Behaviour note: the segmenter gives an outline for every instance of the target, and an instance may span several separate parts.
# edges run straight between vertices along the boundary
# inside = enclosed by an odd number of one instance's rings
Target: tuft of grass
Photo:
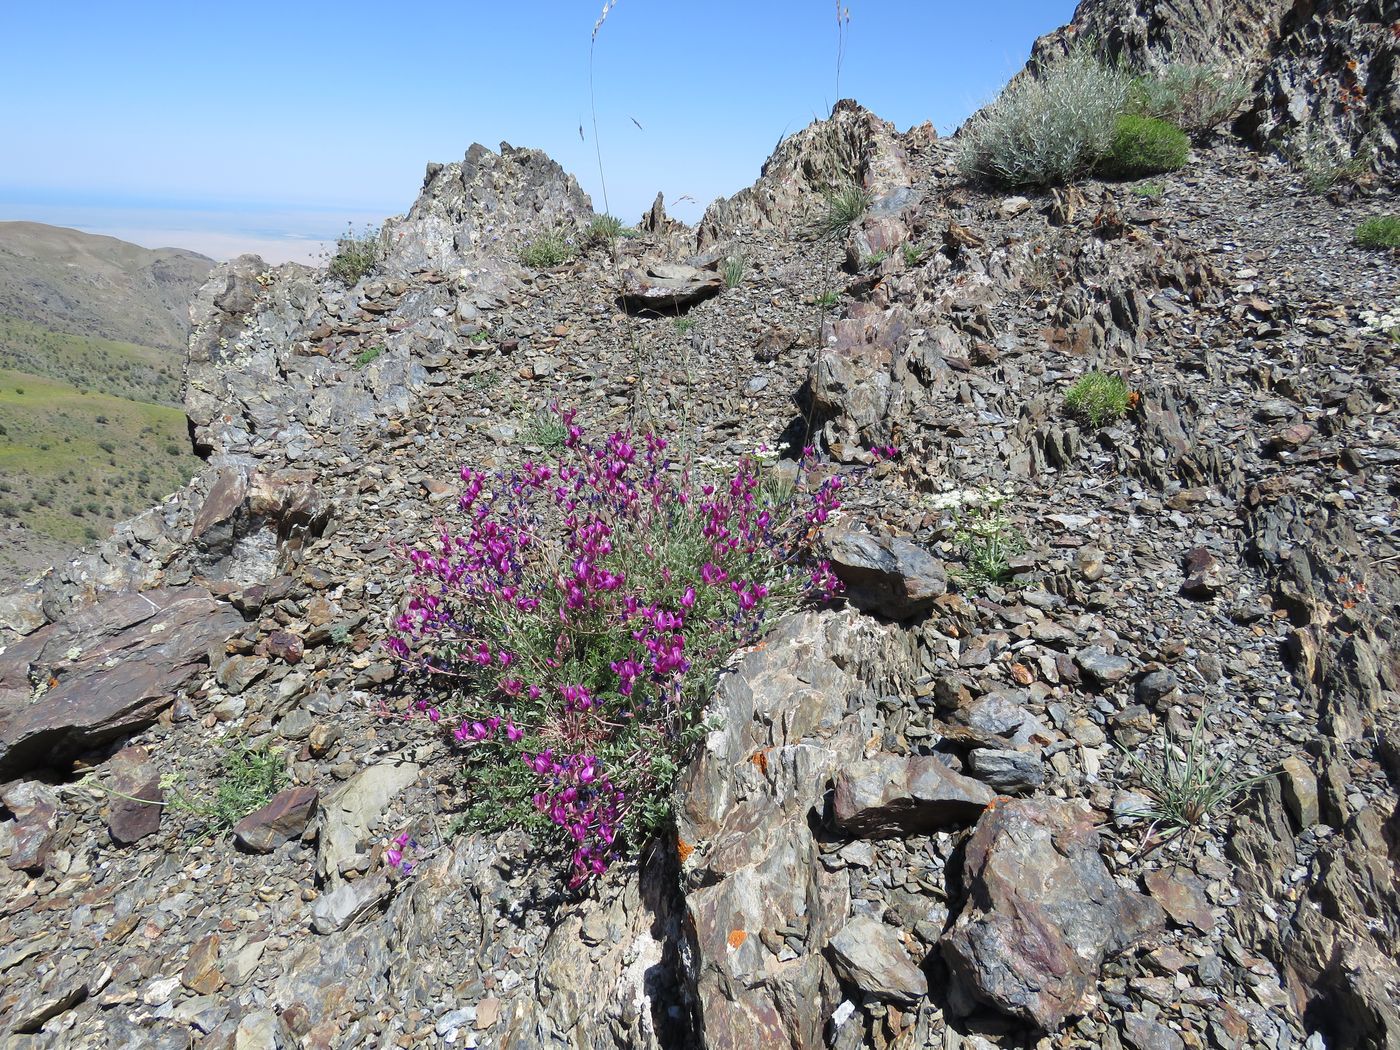
[[[838,305],[840,301],[840,295],[835,289],[827,289],[820,293],[814,300],[815,305],[823,309],[829,309]]]
[[[673,325],[677,333],[681,335],[685,335],[694,327],[695,319],[688,316],[679,316],[673,319]]]
[[[351,227],[337,239],[336,251],[329,261],[328,266],[329,273],[348,287],[355,285],[362,278],[372,272],[381,259],[380,230],[378,226],[367,226],[357,235]]]
[[[357,369],[363,368],[378,358],[384,353],[386,348],[381,345],[367,348],[357,355],[353,362],[353,366]]]
[[[1126,114],[1118,118],[1114,138],[1108,151],[1097,166],[1097,170],[1107,176],[1119,178],[1132,178],[1178,170],[1186,163],[1190,148],[1190,139],[1180,128],[1166,121],[1150,117]]]
[[[1156,77],[1139,77],[1132,82],[1129,97],[1130,113],[1167,121],[1194,135],[1200,135],[1219,126],[1235,114],[1250,97],[1250,85],[1245,78],[1211,65],[1177,63],[1169,66]]]
[[[1284,152],[1293,168],[1302,176],[1305,186],[1313,193],[1325,193],[1338,186],[1356,184],[1370,173],[1374,155],[1374,144],[1369,136],[1354,148],[1349,148],[1330,134],[1318,122],[1312,122],[1302,128],[1289,139],[1284,148]]]
[[[532,239],[520,250],[519,257],[522,264],[533,269],[545,269],[560,265],[574,257],[577,249],[561,229],[552,229]]]
[[[627,231],[622,221],[617,217],[607,214],[595,215],[586,228],[583,235],[583,243],[593,246],[600,246],[612,243],[617,238],[624,235]]]
[[[1372,216],[1356,226],[1354,237],[1356,245],[1365,248],[1400,248],[1400,216],[1394,215]]]
[[[1165,191],[1165,187],[1161,182],[1148,181],[1129,187],[1129,192],[1136,196],[1151,200],[1161,199]]]
[[[1155,844],[1153,849],[1180,835],[1209,825],[1233,812],[1247,796],[1248,789],[1272,777],[1270,773],[1242,776],[1239,772],[1239,759],[1223,757],[1219,748],[1206,740],[1204,729],[1208,712],[1204,709],[1196,721],[1189,741],[1178,741],[1169,729],[1163,731],[1160,760],[1150,761],[1138,752],[1118,744],[1133,768],[1136,781],[1151,804],[1139,812],[1127,814],[1148,820],[1150,824],[1145,841],[1150,841],[1158,826],[1170,829],[1168,836]]]
[[[867,213],[872,203],[871,195],[861,184],[849,182],[831,191],[825,196],[826,210],[819,223],[821,235],[832,238],[844,238],[852,227]]]
[[[721,271],[726,288],[731,289],[736,288],[742,283],[746,267],[746,258],[743,254],[735,253],[726,258]]]
[[[886,250],[881,250],[865,257],[862,261],[862,269],[868,270],[877,268],[888,258],[890,253]]]
[[[1074,383],[1065,396],[1064,405],[1067,411],[1088,421],[1096,428],[1118,419],[1126,414],[1130,401],[1130,391],[1125,380],[1119,375],[1095,371],[1086,374]]]
[[[921,246],[907,242],[902,249],[905,266],[911,268],[916,266],[922,261],[925,256],[925,249]]]
[[[996,101],[973,118],[960,134],[959,169],[965,177],[1007,188],[1060,185],[1086,173],[1112,146],[1118,119],[1127,105],[1131,78],[1125,70],[1103,64],[1087,46],[1080,46],[1068,55],[1040,70],[1037,77],[1020,79],[1005,89]]]
[[[548,452],[557,452],[564,448],[568,435],[568,427],[564,422],[557,408],[545,408],[534,411],[523,431],[522,437],[526,444]]]

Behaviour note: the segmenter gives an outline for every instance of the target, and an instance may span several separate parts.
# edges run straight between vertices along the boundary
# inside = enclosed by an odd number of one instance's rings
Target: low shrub
[[[526,244],[520,251],[519,258],[522,264],[533,269],[545,269],[560,265],[574,257],[577,249],[562,229],[553,229],[537,236]]]
[[[705,731],[701,716],[719,669],[736,648],[754,642],[782,612],[835,592],[837,584],[827,564],[813,559],[812,536],[838,503],[840,478],[802,489],[802,501],[769,484],[755,460],[742,460],[732,476],[701,481],[671,467],[664,439],[618,432],[591,444],[570,413],[563,414],[564,446],[548,465],[526,462],[512,475],[491,477],[464,466],[460,526],[444,525],[433,545],[406,554],[417,582],[387,648],[420,674],[423,688],[412,709],[449,736],[461,753],[467,802],[463,825],[474,830],[527,829],[541,848],[569,858],[573,886],[601,874],[617,857],[633,853],[669,824],[669,788]]]
[[[349,288],[374,270],[381,258],[380,231],[378,227],[368,226],[359,234],[355,234],[352,227],[346,233],[337,239],[337,247],[328,264],[329,273]]]
[[[353,364],[356,369],[363,368],[377,359],[385,352],[385,347],[381,345],[367,348],[360,352],[354,359]]]
[[[1132,178],[1178,170],[1186,163],[1190,148],[1190,139],[1181,129],[1166,121],[1155,118],[1126,114],[1118,118],[1114,138],[1108,151],[1098,164],[1097,170],[1107,176],[1118,178]]]
[[[1063,184],[1087,172],[1113,143],[1119,117],[1128,102],[1130,74],[1099,61],[1087,47],[1081,47],[1042,69],[1037,77],[1016,80],[960,132],[959,168],[964,176],[1009,188]]]
[[[1129,406],[1131,395],[1127,382],[1119,375],[1095,371],[1086,374],[1074,383],[1065,396],[1064,405],[1069,412],[1087,420],[1095,427],[1100,427],[1125,415]]]
[[[1136,78],[1130,87],[1129,108],[1131,113],[1166,121],[1194,135],[1199,135],[1217,127],[1233,116],[1250,97],[1250,85],[1245,78],[1211,65],[1189,64],[1172,64],[1157,76]]]
[[[1363,221],[1355,228],[1354,240],[1358,246],[1366,248],[1400,248],[1400,216],[1392,215],[1370,217]]]

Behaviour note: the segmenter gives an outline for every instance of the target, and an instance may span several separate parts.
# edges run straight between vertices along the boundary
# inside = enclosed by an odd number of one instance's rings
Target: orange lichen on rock
[[[741,929],[734,929],[729,935],[727,939],[728,946],[732,949],[737,949],[743,945],[748,937],[747,932]]]
[[[758,768],[761,773],[766,776],[768,771],[767,752],[772,749],[765,748],[754,752],[750,757],[749,761]]]
[[[694,846],[690,845],[682,838],[677,836],[677,851],[678,857],[681,863],[685,863],[694,851]]]

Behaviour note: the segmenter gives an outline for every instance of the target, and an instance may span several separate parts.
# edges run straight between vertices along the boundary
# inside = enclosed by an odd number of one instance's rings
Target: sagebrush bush
[[[1177,170],[1185,165],[1190,149],[1190,139],[1181,129],[1166,121],[1150,117],[1125,114],[1118,118],[1113,139],[1108,151],[1097,165],[1097,171],[1110,177],[1121,178],[1134,178]]]
[[[1393,215],[1371,217],[1361,222],[1356,228],[1354,236],[1355,242],[1358,246],[1368,248],[1400,248],[1400,216]]]
[[[479,830],[523,828],[570,860],[574,886],[601,873],[619,856],[636,851],[669,823],[668,790],[704,731],[703,710],[718,670],[736,648],[756,640],[779,614],[836,589],[829,565],[812,559],[812,536],[838,503],[840,477],[803,490],[801,499],[766,480],[757,462],[742,460],[732,476],[702,483],[668,464],[665,440],[617,431],[598,444],[587,442],[571,413],[564,413],[564,442],[549,466],[526,461],[515,474],[490,477],[464,466],[460,524],[443,524],[432,546],[407,553],[417,583],[387,648],[423,675],[415,710],[452,739],[464,760],[465,826]]]
[[[1196,135],[1212,130],[1230,118],[1250,98],[1250,85],[1245,78],[1215,66],[1195,64],[1172,64],[1157,76],[1135,78],[1130,88],[1129,109],[1135,114],[1164,120]]]
[[[545,269],[562,264],[573,258],[578,250],[563,230],[555,228],[547,231],[530,240],[520,251],[519,258],[522,264],[533,269]]]
[[[328,264],[329,273],[348,287],[352,286],[365,276],[371,273],[381,259],[380,232],[378,227],[368,226],[358,235],[351,229],[337,239],[337,249]]]
[[[1066,394],[1064,402],[1065,408],[1071,413],[1086,419],[1096,428],[1125,416],[1130,403],[1131,393],[1125,380],[1119,375],[1094,371],[1083,376],[1072,385]]]
[[[1128,99],[1130,74],[1101,62],[1083,46],[1041,70],[1037,77],[1019,79],[1007,87],[993,104],[976,116],[962,132],[958,164],[963,175],[1009,188],[1063,184],[1087,172],[1110,147]]]

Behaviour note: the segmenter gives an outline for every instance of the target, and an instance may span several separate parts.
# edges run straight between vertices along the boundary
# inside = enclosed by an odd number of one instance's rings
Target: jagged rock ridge
[[[527,208],[494,250],[459,254],[487,221],[471,206],[420,201],[419,216],[463,214],[422,228],[454,270],[402,268],[344,291],[306,269],[238,260],[203,290],[191,350],[191,414],[212,462],[195,486],[100,550],[4,606],[27,638],[0,653],[0,737],[103,665],[76,625],[109,622],[129,652],[159,641],[112,591],[143,589],[158,603],[186,584],[215,596],[228,636],[163,686],[129,751],[88,755],[100,783],[138,783],[153,755],[198,791],[218,785],[217,753],[234,734],[284,745],[296,787],[265,819],[308,820],[251,862],[224,838],[181,852],[177,811],[134,845],[112,800],[21,754],[4,797],[1,968],[24,976],[0,994],[3,1022],[38,1046],[154,1046],[804,1047],[1386,1047],[1396,1041],[1396,725],[1395,345],[1361,315],[1396,284],[1396,261],[1349,244],[1365,200],[1299,211],[1290,173],[1231,141],[1203,147],[1154,204],[1100,182],[1032,202],[960,184],[945,145],[920,132],[871,145],[866,169],[903,173],[842,244],[802,240],[800,217],[818,213],[825,171],[829,128],[802,134],[716,230],[750,259],[745,282],[691,309],[691,330],[620,309],[627,271],[720,243],[670,227],[546,272],[523,271],[512,249],[541,213]],[[851,483],[845,514],[869,542],[827,537],[864,605],[793,616],[722,678],[713,707],[720,721],[681,780],[677,832],[583,901],[563,901],[517,835],[445,837],[457,758],[441,737],[402,717],[394,666],[372,647],[404,593],[391,544],[432,531],[463,461],[490,470],[527,453],[529,415],[554,400],[577,405],[589,426],[686,420],[698,456],[721,460],[783,436],[811,440]],[[1129,751],[1151,754],[1163,725],[1184,733],[1205,710],[1211,751],[1278,774],[1238,814],[1153,850]],[[972,590],[950,505],[990,489],[1008,493],[1007,524],[1026,536],[1008,585]],[[1063,412],[1067,384],[1092,367],[1121,372],[1139,397],[1130,415],[1096,431]],[[409,879],[382,862],[384,843],[406,828],[422,844]],[[548,169],[518,157],[479,165],[503,179]],[[832,122],[878,132],[881,121],[845,103]],[[867,263],[871,243],[922,247]],[[430,192],[458,198],[458,176],[436,174]],[[876,464],[872,445],[902,445],[900,463]],[[568,201],[567,181],[521,197]],[[137,929],[172,949],[149,953]]]

